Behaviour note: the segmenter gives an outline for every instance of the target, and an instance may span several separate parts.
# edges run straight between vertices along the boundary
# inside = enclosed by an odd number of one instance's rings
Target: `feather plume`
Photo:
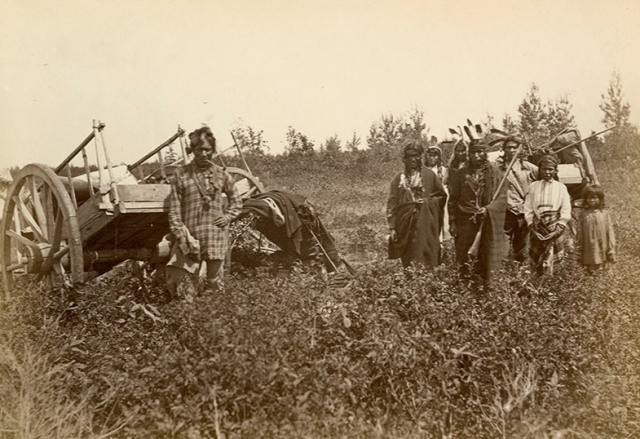
[[[470,142],[472,140],[474,140],[474,136],[472,135],[472,131],[470,130],[468,126],[465,126],[463,127],[465,132],[469,138]]]

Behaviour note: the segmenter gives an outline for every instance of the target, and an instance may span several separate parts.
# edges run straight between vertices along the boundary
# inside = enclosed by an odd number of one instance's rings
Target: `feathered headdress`
[[[468,143],[469,148],[474,147],[484,147],[488,146],[484,143],[485,134],[480,124],[473,124],[470,119],[466,119],[467,124],[462,127],[469,140]]]

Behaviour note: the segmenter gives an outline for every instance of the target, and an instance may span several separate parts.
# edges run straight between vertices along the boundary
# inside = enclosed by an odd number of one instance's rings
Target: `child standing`
[[[529,228],[530,247],[529,252],[534,269],[538,275],[553,274],[554,261],[562,261],[566,237],[565,230],[568,223],[571,218],[571,200],[566,186],[555,179],[557,175],[558,163],[554,156],[546,155],[539,160],[539,180],[530,183],[524,202],[523,208],[524,218]]]
[[[586,266],[587,270],[591,274],[603,267],[606,262],[615,262],[615,239],[612,222],[609,213],[605,208],[604,201],[604,194],[601,188],[597,186],[590,186],[585,189],[584,198],[586,205],[586,209],[581,217],[576,240],[576,245],[579,252],[579,261]]]

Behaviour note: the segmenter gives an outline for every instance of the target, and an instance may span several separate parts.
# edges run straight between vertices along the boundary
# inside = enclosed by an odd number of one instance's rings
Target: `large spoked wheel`
[[[13,289],[15,280],[20,276],[25,275],[31,280],[48,284],[52,287],[64,287],[71,288],[75,283],[82,282],[84,277],[82,242],[75,208],[71,199],[60,179],[49,167],[39,164],[29,164],[21,170],[9,188],[0,228],[0,248],[2,252],[1,270],[6,294]]]
[[[237,188],[240,195],[243,200],[251,197],[251,196],[265,192],[264,187],[257,177],[254,176],[250,173],[240,168],[233,167],[229,167],[225,169],[234,179],[236,188]]]

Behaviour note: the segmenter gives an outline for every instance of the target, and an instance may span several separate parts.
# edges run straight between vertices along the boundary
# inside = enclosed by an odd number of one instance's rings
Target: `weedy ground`
[[[360,273],[346,288],[332,288],[317,271],[300,264],[286,280],[259,269],[228,277],[226,291],[212,298],[187,293],[168,303],[159,289],[140,290],[138,280],[122,266],[85,286],[78,309],[68,310],[64,298],[27,283],[0,307],[0,438],[122,437],[231,438],[241,437],[325,438],[640,438],[640,304],[637,285],[640,251],[640,178],[637,160],[606,160],[600,156],[598,165],[619,240],[618,263],[596,276],[588,276],[572,259],[565,262],[554,277],[533,281],[525,267],[506,264],[493,291],[486,293],[458,280],[450,262],[431,272],[402,271],[397,261],[386,261],[384,206],[393,165],[360,162],[355,172],[329,172],[326,168],[265,173],[268,185],[303,193],[314,202],[347,259],[354,259]]]

